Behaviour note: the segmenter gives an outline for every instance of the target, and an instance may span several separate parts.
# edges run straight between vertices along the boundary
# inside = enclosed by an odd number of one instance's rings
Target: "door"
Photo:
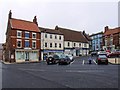
[[[25,52],[25,61],[29,61],[29,52]]]

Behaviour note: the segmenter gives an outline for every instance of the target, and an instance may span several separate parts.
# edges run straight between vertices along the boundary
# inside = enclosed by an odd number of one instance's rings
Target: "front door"
[[[29,52],[25,52],[25,61],[29,61]]]

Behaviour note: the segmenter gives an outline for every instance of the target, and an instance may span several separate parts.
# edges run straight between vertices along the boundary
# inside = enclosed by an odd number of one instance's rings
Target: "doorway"
[[[25,52],[25,61],[29,61],[29,52]]]

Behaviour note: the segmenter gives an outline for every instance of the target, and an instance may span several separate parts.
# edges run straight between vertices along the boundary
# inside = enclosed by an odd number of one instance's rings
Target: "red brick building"
[[[39,61],[41,55],[40,54],[40,37],[41,39],[40,31],[38,27],[37,20],[36,16],[34,17],[33,22],[28,21],[19,19],[12,18],[12,13],[10,10],[8,20],[8,24],[6,34],[6,40],[5,57],[5,61],[14,62],[20,62],[29,61],[34,62]]]
[[[112,29],[110,29],[107,25],[105,28],[103,39],[104,42],[103,46],[104,44],[103,49],[108,50],[120,49],[120,27],[119,27]]]

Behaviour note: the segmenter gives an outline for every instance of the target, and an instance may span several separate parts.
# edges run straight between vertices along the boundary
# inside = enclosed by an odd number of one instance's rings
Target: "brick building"
[[[37,20],[36,16],[34,17],[33,22],[19,19],[12,18],[12,13],[10,10],[8,17],[8,22],[6,34],[6,43],[5,47],[6,45],[5,52],[5,61],[12,62],[22,62],[29,61],[34,62],[35,60],[35,62],[40,60],[40,44],[41,46],[40,41],[40,37],[41,37],[39,28],[38,27]]]
[[[109,50],[120,49],[120,27],[115,28],[111,29],[107,26],[106,26],[104,31],[103,42],[104,40],[103,49],[105,50]]]

